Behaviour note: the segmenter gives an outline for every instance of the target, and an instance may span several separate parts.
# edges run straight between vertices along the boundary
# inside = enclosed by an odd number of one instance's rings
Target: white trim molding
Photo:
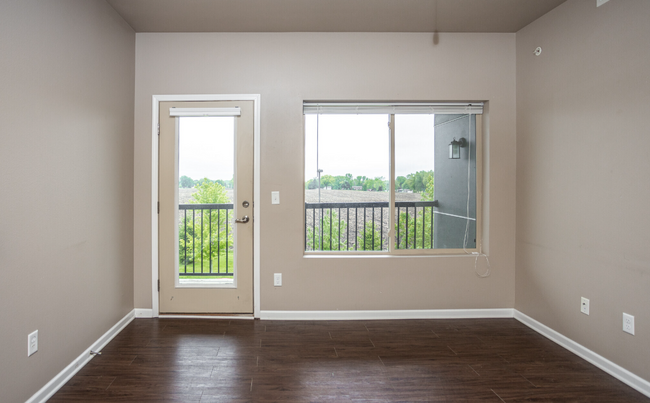
[[[159,317],[158,277],[158,216],[157,212],[158,192],[158,137],[159,103],[165,101],[242,101],[249,100],[254,102],[254,177],[253,230],[254,234],[253,257],[253,313],[255,318],[260,318],[260,255],[261,189],[260,181],[261,141],[261,120],[261,94],[195,94],[193,95],[152,95],[152,109],[151,186],[151,242],[152,246],[151,255],[151,264],[152,281],[151,285],[152,301],[151,317]]]
[[[181,108],[172,107],[170,110],[170,117],[230,117],[241,116],[241,108],[237,107],[229,108]]]
[[[324,311],[273,311],[269,310],[261,311],[259,318],[263,320],[370,320],[393,319],[460,319],[483,318],[512,318],[514,309],[509,308],[502,309],[460,309],[438,310],[358,310]]]
[[[482,114],[484,102],[467,102],[463,103],[455,102],[444,103],[436,102],[413,102],[409,103],[401,102],[384,103],[370,102],[315,102],[303,101],[303,114],[394,114],[398,113],[403,114]]]
[[[89,353],[92,351],[100,351],[118,334],[134,319],[136,310],[132,310],[105,333],[81,354],[37,392],[25,402],[28,403],[45,402],[50,398],[62,387],[80,370],[94,357]]]
[[[152,318],[153,316],[153,311],[152,309],[148,309],[136,308],[135,310],[134,308],[135,318]]]
[[[542,335],[592,364],[636,390],[650,398],[650,382],[644,379],[596,353],[532,318],[517,310],[514,310],[514,318],[538,333]]]
[[[232,315],[217,316],[205,315],[184,315],[166,314],[162,314],[157,318],[162,319],[206,319],[211,320],[209,319],[228,320],[254,320],[253,315],[246,316]]]

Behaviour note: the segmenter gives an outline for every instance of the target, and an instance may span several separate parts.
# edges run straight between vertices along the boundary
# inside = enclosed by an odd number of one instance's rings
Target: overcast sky
[[[234,168],[234,117],[229,117],[180,117],[179,138],[179,177],[186,176],[196,180],[206,177],[212,180],[220,179],[229,180],[233,178]]]
[[[323,175],[344,175],[349,173],[355,176],[365,176],[369,178],[382,177],[389,179],[389,142],[388,115],[319,115],[305,115],[305,181],[316,177],[316,132],[318,120],[318,131],[320,156],[318,163]],[[196,180],[206,177],[212,180],[220,179],[231,180],[234,172],[234,117],[182,117],[180,121],[179,152],[179,177],[186,176]],[[434,158],[433,115],[396,115],[396,176],[402,176],[422,170],[434,170]]]
[[[322,175],[331,175],[336,176],[350,173],[354,176],[365,176],[369,178],[382,177],[389,179],[389,138],[388,115],[319,115],[306,115],[305,128],[306,133],[305,162],[305,181],[316,177],[316,131],[318,121],[318,147],[319,151],[318,166],[323,170]],[[422,170],[434,170],[434,158],[433,115],[396,115],[396,176],[402,176]]]

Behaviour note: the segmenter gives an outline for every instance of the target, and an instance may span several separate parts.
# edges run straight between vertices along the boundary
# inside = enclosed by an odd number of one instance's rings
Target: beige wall
[[[650,137],[647,118],[650,105],[650,56],[648,50],[650,3],[646,0],[615,0],[597,8],[592,1],[570,0],[517,33],[517,235],[516,308],[579,343],[650,381],[650,280],[649,215]],[[622,312],[633,314],[636,319],[636,337],[622,332]],[[580,296],[591,299],[590,316],[580,314]],[[540,57],[535,57],[532,51],[539,45],[544,49]]]
[[[23,402],[49,381],[133,308],[132,255],[133,145],[134,31],[102,0],[75,0],[42,1],[36,0],[3,0],[0,4],[0,106],[3,116],[0,151],[1,199],[2,223],[0,229],[0,399],[4,402]],[[39,333],[39,352],[27,358],[27,334],[37,329]]]
[[[18,0],[0,2],[0,91],[0,107],[4,114],[0,167],[5,191],[0,202],[5,219],[0,234],[0,260],[4,277],[0,289],[0,385],[3,401],[18,402],[28,398],[134,307],[151,308],[150,174],[151,158],[151,94],[261,93],[262,101],[261,289],[263,310],[409,309],[515,308],[649,380],[650,254],[645,244],[650,218],[646,211],[649,137],[643,121],[650,101],[650,56],[644,51],[650,30],[644,16],[650,15],[650,3],[643,0],[614,0],[597,9],[591,2],[570,0],[515,35],[507,34],[441,34],[437,46],[427,34],[137,34],[103,1],[75,0],[43,1]],[[304,258],[302,251],[302,101],[307,99],[366,100],[489,100],[485,150],[485,229],[493,275],[483,280],[474,275],[473,259],[467,257],[365,258]],[[622,311],[635,315],[637,336],[629,336],[620,330]],[[26,334],[39,329],[39,353],[26,358]],[[591,299],[591,316],[579,314],[580,295]],[[284,273],[284,287],[272,287],[273,272]],[[280,190],[282,205],[270,205],[270,191]],[[531,54],[536,45],[544,48],[540,58]],[[131,139],[135,109],[135,143]]]
[[[338,310],[489,308],[511,308],[514,303],[515,181],[515,36],[511,34],[440,34],[439,44],[434,45],[431,34],[136,34],[135,165],[135,256],[135,305],[139,308],[151,308],[151,97],[155,94],[261,94],[261,207],[261,309],[266,310]],[[482,280],[474,272],[474,259],[469,257],[383,258],[303,258],[303,161],[302,100],[489,100],[489,109],[486,151],[486,192],[487,234],[492,275]],[[273,272],[283,272],[283,287],[272,287]],[[281,192],[281,205],[271,205],[271,190]]]

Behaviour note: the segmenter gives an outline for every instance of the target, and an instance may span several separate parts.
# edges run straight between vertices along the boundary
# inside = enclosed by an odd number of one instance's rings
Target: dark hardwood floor
[[[58,392],[49,402],[97,402],[101,401],[146,402],[178,401],[183,402],[319,402],[323,401],[394,402],[650,402],[648,398],[526,327],[514,319],[347,321],[270,321],[194,319],[136,319],[129,325]]]

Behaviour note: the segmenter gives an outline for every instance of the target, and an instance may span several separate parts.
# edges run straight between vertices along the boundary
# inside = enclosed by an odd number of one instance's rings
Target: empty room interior
[[[85,401],[650,401],[650,216],[649,212],[650,132],[643,122],[650,108],[649,0],[200,0],[3,0],[0,4],[0,101],[5,119],[0,150],[3,217],[0,246],[3,279],[0,283],[0,400],[4,402]],[[227,177],[183,185],[178,143],[186,122],[204,118],[225,123],[231,161]],[[400,170],[425,151],[415,134],[409,148],[401,145],[410,119],[429,122],[435,165],[409,170],[431,173],[419,186]],[[376,118],[380,134],[361,144],[342,130]],[[218,187],[222,201],[202,201],[197,195]],[[204,230],[196,215],[227,230]],[[216,251],[198,246],[198,232]],[[188,259],[188,231],[192,231],[192,259]],[[383,170],[366,174],[377,159]],[[209,202],[223,206],[213,216]]]

